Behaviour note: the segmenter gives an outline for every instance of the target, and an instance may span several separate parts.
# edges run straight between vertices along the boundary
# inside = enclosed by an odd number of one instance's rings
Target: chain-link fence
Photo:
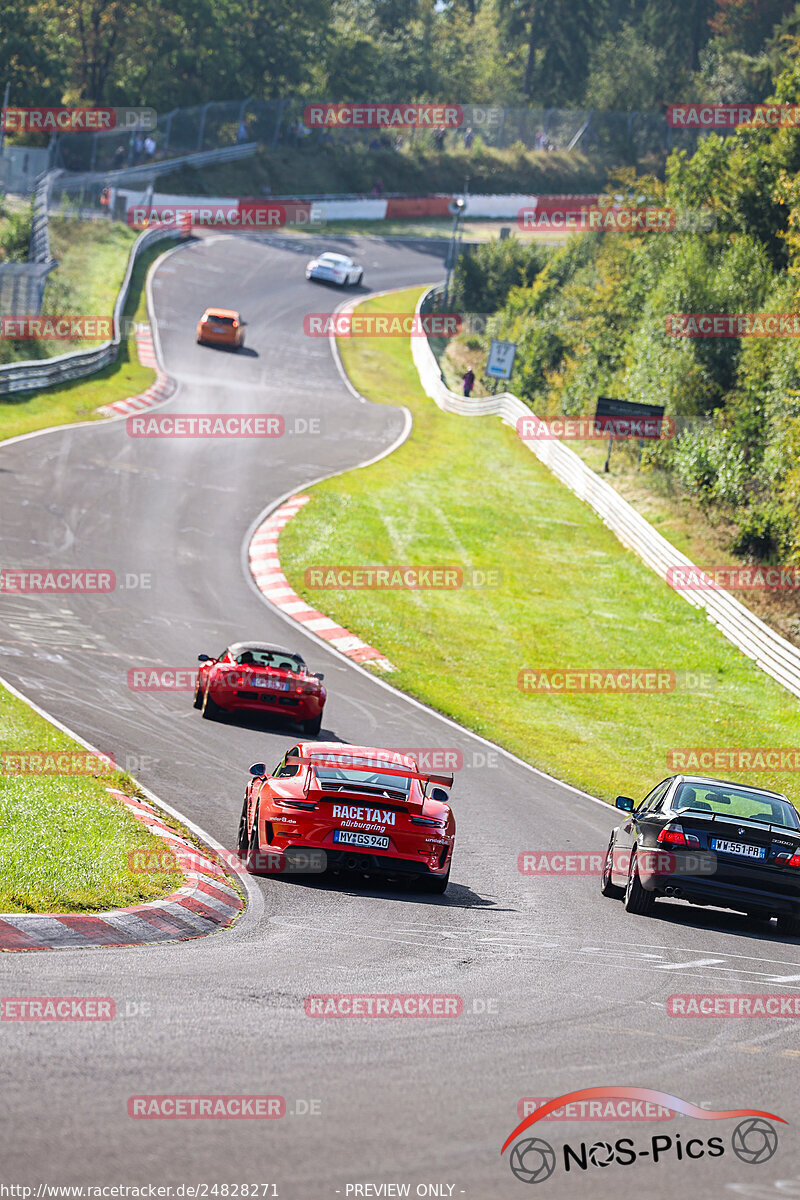
[[[111,131],[92,134],[62,134],[53,140],[50,165],[75,172],[102,172],[139,166],[251,141],[264,145],[295,144],[365,143],[376,148],[391,148],[406,143],[445,149],[461,144],[470,147],[478,137],[488,146],[502,149],[518,144],[528,149],[603,152],[627,161],[663,155],[674,148],[693,150],[702,131],[672,129],[667,125],[665,112],[620,113],[603,110],[578,110],[462,105],[458,127],[448,129],[312,127],[305,121],[311,101],[297,99],[215,102],[160,114],[151,141],[144,131]]]

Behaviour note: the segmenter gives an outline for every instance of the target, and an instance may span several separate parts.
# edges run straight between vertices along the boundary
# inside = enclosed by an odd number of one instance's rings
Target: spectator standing
[[[463,139],[465,149],[469,150],[472,146],[474,138],[474,133],[472,127],[468,126],[464,132]]]
[[[466,397],[470,397],[472,391],[475,383],[475,375],[471,368],[469,368],[463,377],[462,383],[463,385],[463,395]]]
[[[248,134],[246,123],[243,117],[239,123],[236,136],[236,141],[238,145],[247,142]]]
[[[156,148],[156,143],[151,134],[148,134],[144,141],[143,146],[144,152],[148,160],[152,160],[155,154]]]

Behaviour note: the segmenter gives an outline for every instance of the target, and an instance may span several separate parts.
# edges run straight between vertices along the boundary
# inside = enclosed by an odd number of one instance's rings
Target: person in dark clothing
[[[469,397],[473,389],[475,382],[475,375],[470,367],[464,375],[462,380],[463,386],[463,393],[465,397]]]

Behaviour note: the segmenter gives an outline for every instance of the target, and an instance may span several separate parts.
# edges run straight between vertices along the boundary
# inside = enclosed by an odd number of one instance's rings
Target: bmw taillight
[[[681,825],[666,825],[659,833],[656,839],[658,843],[663,844],[687,846],[700,846],[700,841],[698,837],[690,833],[686,834]]]
[[[779,852],[775,857],[775,862],[782,866],[800,869],[800,852],[793,853],[789,852]]]

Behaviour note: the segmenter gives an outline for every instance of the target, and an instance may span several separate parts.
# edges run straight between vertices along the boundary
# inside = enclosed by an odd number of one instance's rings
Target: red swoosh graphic
[[[783,1118],[765,1111],[748,1109],[722,1110],[708,1110],[661,1091],[645,1088],[626,1086],[606,1086],[577,1090],[552,1099],[537,1109],[522,1121],[508,1137],[501,1150],[501,1155],[516,1137],[545,1116],[567,1104],[578,1100],[604,1098],[634,1099],[654,1102],[675,1112],[698,1119],[715,1120],[753,1115],[787,1124]]]

